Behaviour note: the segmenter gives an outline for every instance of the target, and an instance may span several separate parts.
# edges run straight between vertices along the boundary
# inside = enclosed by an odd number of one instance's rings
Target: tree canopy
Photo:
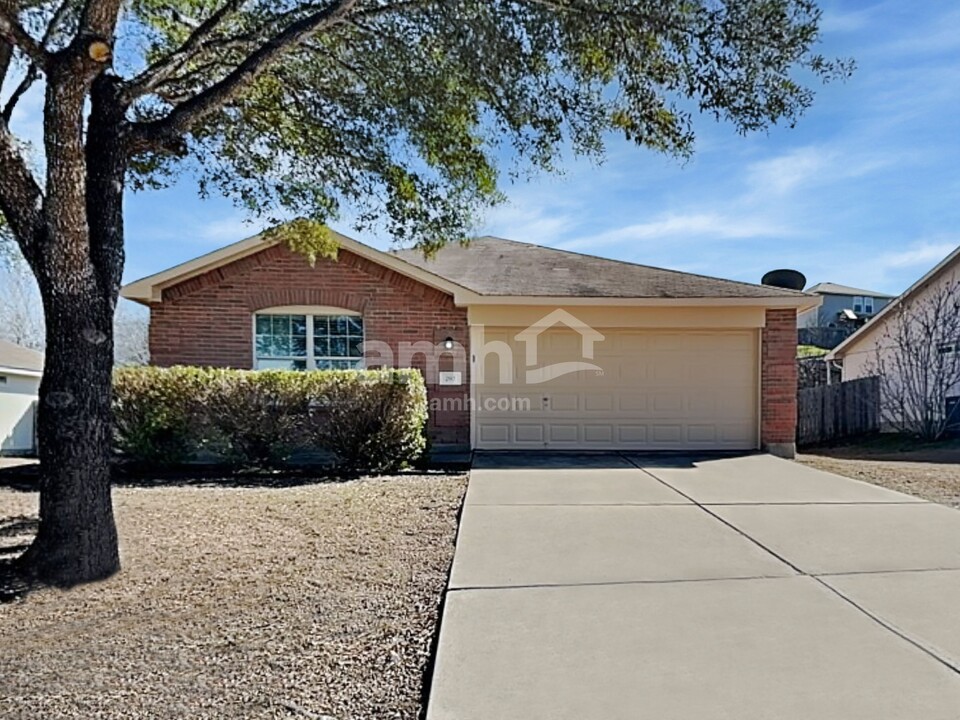
[[[851,65],[816,54],[820,14],[813,0],[126,0],[0,0],[0,214],[37,280],[46,327],[46,355],[37,422],[42,475],[39,532],[17,563],[30,576],[65,585],[107,577],[119,568],[118,542],[111,502],[111,380],[115,335],[113,323],[124,263],[123,195],[126,187],[153,188],[191,169],[204,193],[221,192],[267,220],[301,217],[272,231],[308,259],[333,251],[326,223],[348,207],[361,228],[377,221],[394,240],[429,251],[468,236],[477,211],[501,199],[502,173],[557,169],[566,152],[601,158],[614,137],[682,157],[692,152],[694,115],[707,113],[744,133],[795,120],[812,101],[812,83],[844,75]],[[10,127],[17,105],[40,80],[44,96],[42,145],[35,160]]]
[[[828,60],[815,52],[820,12],[812,0],[295,0],[135,0],[120,7],[119,0],[1,0],[0,34],[15,46],[7,84],[6,120],[21,92],[49,66],[46,56],[76,41],[78,29],[113,48],[112,88],[125,114],[130,183],[139,188],[161,185],[187,166],[196,173],[202,192],[225,193],[251,212],[272,219],[300,215],[324,223],[349,206],[363,226],[383,219],[392,237],[430,249],[466,234],[477,209],[497,201],[504,154],[517,160],[507,171],[555,168],[563,151],[600,158],[613,133],[643,146],[683,156],[693,149],[692,115],[700,111],[729,122],[742,133],[793,120],[812,102],[811,78],[830,79],[851,71],[847,61]]]

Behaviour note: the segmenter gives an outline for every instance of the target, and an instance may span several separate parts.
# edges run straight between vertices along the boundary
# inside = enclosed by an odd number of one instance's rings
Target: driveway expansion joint
[[[788,575],[723,576],[704,578],[686,578],[639,580],[605,581],[570,583],[538,583],[507,585],[483,585],[448,587],[446,592],[473,591],[502,591],[532,589],[553,589],[595,587],[607,587],[680,584],[738,581],[777,580],[795,580],[800,574]]]
[[[941,656],[919,641],[913,638],[876,614],[868,610],[822,578],[826,577],[856,574],[875,574],[894,571],[881,571],[858,573],[811,574],[805,571],[728,521],[711,511],[708,505],[698,501],[688,494],[680,490],[621,453],[621,456],[640,470],[672,490],[688,499],[691,503],[790,567],[800,576],[811,578],[823,588],[843,601],[888,631],[922,652],[954,673],[960,675],[960,666]],[[715,506],[750,505],[756,506],[779,505],[892,505],[927,507],[934,503],[924,502],[897,502],[891,503],[877,502],[847,503],[712,503]],[[911,571],[943,571],[949,568],[929,568]]]

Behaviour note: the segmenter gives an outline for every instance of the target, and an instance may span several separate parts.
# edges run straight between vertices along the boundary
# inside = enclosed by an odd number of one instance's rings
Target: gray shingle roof
[[[828,294],[850,296],[863,296],[879,298],[891,298],[895,297],[894,295],[863,289],[851,287],[829,282],[824,282],[814,285],[806,290],[807,293]]]
[[[37,351],[26,348],[4,340],[0,340],[0,367],[25,370],[38,372],[42,371],[44,357],[42,353]]]
[[[661,298],[741,298],[802,297],[803,293],[795,291],[668,270],[488,236],[474,239],[468,246],[452,245],[441,249],[433,259],[425,259],[418,250],[394,250],[395,256],[482,295],[580,297]]]

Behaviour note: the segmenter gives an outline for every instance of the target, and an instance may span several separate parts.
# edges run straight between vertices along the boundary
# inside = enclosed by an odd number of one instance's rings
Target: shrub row
[[[251,371],[188,367],[159,368],[142,367],[120,369],[115,372],[113,409],[117,451],[128,460],[146,464],[173,465],[210,455],[235,467],[275,467],[288,461],[293,454],[319,450],[332,454],[339,466],[354,470],[385,471],[413,463],[425,450],[426,391],[422,376],[415,370],[354,370],[304,372],[275,370]]]

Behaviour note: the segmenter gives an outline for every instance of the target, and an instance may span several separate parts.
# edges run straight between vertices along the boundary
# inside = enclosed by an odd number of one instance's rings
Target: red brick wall
[[[304,259],[279,245],[169,288],[163,291],[163,302],[151,306],[150,349],[153,364],[165,366],[177,364],[247,368],[253,365],[252,313],[263,308],[288,305],[334,306],[363,313],[366,339],[388,342],[397,359],[400,341],[440,343],[449,335],[470,353],[466,309],[454,307],[452,296],[343,250],[338,261],[318,260],[314,268]],[[463,386],[441,388],[428,380],[428,395],[431,401],[430,436],[435,443],[469,443],[469,363],[463,362]],[[426,363],[423,355],[416,355],[410,364],[423,370]],[[451,369],[453,360],[448,355],[440,359],[440,369]],[[447,398],[446,409],[438,408]]]
[[[797,390],[796,351],[797,342],[796,311],[792,309],[766,310],[766,326],[762,332],[761,429],[761,442],[763,446],[773,443],[794,443],[796,438]]]

